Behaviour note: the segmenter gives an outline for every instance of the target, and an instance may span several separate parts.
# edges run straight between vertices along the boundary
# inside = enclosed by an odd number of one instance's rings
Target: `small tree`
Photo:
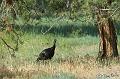
[[[9,52],[12,57],[15,57],[15,51],[19,50],[18,49],[18,45],[23,43],[22,42],[20,39],[20,35],[17,31],[16,33],[15,26],[15,20],[17,16],[16,17],[17,13],[16,8],[15,9],[15,4],[17,0],[2,0],[1,4],[0,5],[1,6],[0,9],[0,41],[2,41],[1,45],[2,44],[3,44],[7,47]],[[9,42],[5,39],[10,39],[11,41],[11,43]],[[13,43],[14,41],[14,44],[11,44]]]

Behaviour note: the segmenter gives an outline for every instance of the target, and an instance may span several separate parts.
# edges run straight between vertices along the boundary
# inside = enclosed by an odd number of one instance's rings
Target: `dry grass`
[[[104,66],[100,64],[99,64],[95,61],[95,57],[94,57],[87,55],[83,57],[75,57],[74,59],[70,57],[66,59],[60,59],[49,61],[41,61],[40,63],[36,63],[30,62],[32,63],[24,62],[24,65],[19,65],[15,67],[11,66],[5,67],[7,66],[0,67],[0,74],[3,74],[1,75],[0,75],[0,79],[4,79],[8,78],[9,79],[9,78],[14,79],[34,79],[35,74],[36,75],[39,75],[39,78],[36,79],[39,79],[41,75],[42,76],[51,75],[54,79],[58,79],[53,77],[57,76],[55,75],[60,75],[61,73],[65,73],[74,75],[76,79],[110,79],[108,78],[113,79],[119,79],[120,77],[120,65],[118,64],[112,64],[108,66]],[[5,75],[2,73],[6,73],[6,75]]]

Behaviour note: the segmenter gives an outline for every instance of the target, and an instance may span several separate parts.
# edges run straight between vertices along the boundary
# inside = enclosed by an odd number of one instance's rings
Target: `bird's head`
[[[53,46],[55,49],[56,45],[56,41],[58,40],[54,39],[54,43],[53,41],[54,44]]]
[[[56,43],[57,39],[54,39],[54,45]]]

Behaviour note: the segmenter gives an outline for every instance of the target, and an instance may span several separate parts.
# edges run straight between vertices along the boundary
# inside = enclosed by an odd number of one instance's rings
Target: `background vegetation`
[[[93,5],[101,5],[105,6],[106,1],[104,0],[49,0],[14,0],[15,6],[14,8],[16,12],[16,18],[14,19],[12,14],[8,13],[9,14],[5,13],[9,18],[9,22],[14,25],[14,30],[19,34],[20,38],[20,43],[18,47],[18,50],[15,51],[15,57],[10,57],[10,53],[14,51],[10,50],[7,50],[6,44],[5,46],[1,39],[0,42],[0,79],[10,79],[8,78],[15,79],[110,79],[108,78],[115,79],[119,79],[120,77],[120,63],[118,62],[112,61],[111,60],[112,64],[106,63],[107,66],[103,66],[102,64],[96,62],[96,59],[99,49],[98,50],[99,44],[99,35],[94,12],[94,8]],[[41,61],[37,64],[35,61],[37,57],[35,56],[37,55],[44,49],[53,45],[53,41],[56,37],[57,41],[57,45],[55,53],[55,55],[52,60],[45,61]],[[118,51],[120,51],[120,2],[119,0],[115,0],[110,8],[114,10],[111,12],[115,14],[111,17],[113,18],[117,33],[118,39]],[[7,43],[13,47],[15,47],[17,43],[16,41],[17,37],[11,32],[10,33],[6,32],[6,29],[0,29],[0,36],[2,36],[7,42]],[[0,9],[1,20],[2,18],[2,14],[5,10]],[[2,3],[2,0],[0,0],[0,3]],[[2,19],[0,22],[1,22],[2,25]]]

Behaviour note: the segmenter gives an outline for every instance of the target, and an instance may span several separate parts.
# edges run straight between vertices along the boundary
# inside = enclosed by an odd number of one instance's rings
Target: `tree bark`
[[[119,56],[117,46],[117,37],[116,32],[112,18],[110,16],[109,10],[101,10],[101,8],[97,8],[98,12],[97,10],[97,20],[99,28],[100,40],[99,49],[98,58],[103,59],[105,59],[117,57]]]

